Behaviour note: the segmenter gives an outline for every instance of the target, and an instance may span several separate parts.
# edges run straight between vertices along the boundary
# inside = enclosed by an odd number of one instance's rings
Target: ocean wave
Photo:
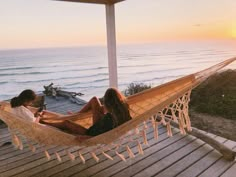
[[[90,68],[78,69],[74,69],[70,70],[70,69],[60,71],[54,70],[56,71],[46,72],[32,72],[16,73],[18,72],[14,73],[4,73],[0,74],[0,76],[8,76],[23,75],[37,75],[41,74],[43,75],[50,74],[59,73],[57,74],[62,73],[73,72],[86,71],[90,71],[104,69],[108,67],[93,67],[95,68]]]
[[[171,52],[161,53],[145,54],[133,55],[129,54],[123,55],[120,57],[124,60],[137,60],[141,58],[142,58],[146,59],[143,57],[167,57],[172,56],[177,57],[185,55],[196,55],[196,51],[185,51],[185,54],[184,52],[180,52],[176,51],[178,52]]]
[[[13,70],[23,70],[28,69],[32,69],[35,67],[11,67],[13,68],[9,67],[11,68],[0,68],[0,71]]]
[[[97,73],[99,74],[90,75],[80,76],[64,77],[59,78],[55,79],[46,79],[36,80],[20,81],[15,82],[18,83],[22,83],[20,84],[31,83],[44,82],[51,81],[49,82],[54,82],[62,80],[68,80],[78,78],[78,79],[83,78],[88,78],[100,76],[106,76],[109,74],[107,73]]]
[[[119,68],[130,68],[143,67],[153,66],[158,65],[158,66],[163,64],[143,64],[141,65],[127,65],[119,66]]]
[[[110,78],[106,78],[102,79],[99,79],[93,80],[89,82],[84,83],[82,82],[77,82],[69,84],[65,84],[65,86],[73,86],[81,84],[81,85],[85,85],[86,84],[87,85],[95,83],[103,82],[104,81],[108,81],[109,79]]]
[[[151,82],[152,80],[152,82],[156,80],[161,80],[172,79],[179,78],[184,76],[186,75],[176,75],[174,76],[173,74],[172,76],[158,77],[154,77],[156,78],[142,80],[141,82]]]
[[[49,74],[52,72],[30,72],[26,73],[8,73],[0,74],[0,76],[9,76],[22,75],[34,75],[45,74]]]
[[[91,82],[92,83],[100,82],[104,81],[108,81],[109,79],[110,78],[105,78],[103,79],[98,79]]]
[[[9,83],[6,81],[2,81],[4,82],[0,82],[0,85],[3,84]]]
[[[170,79],[173,80],[177,78],[179,78],[184,76],[186,76],[181,74],[179,75],[174,75],[159,77],[155,77],[149,78],[138,80],[130,80],[120,83],[119,86],[126,86],[131,83],[151,83],[153,84],[160,83],[160,81],[165,81]]]
[[[110,87],[107,85],[90,85],[86,86],[80,86],[70,87],[64,86],[60,88],[65,89],[76,89],[74,90],[79,89],[88,89],[95,88],[99,88]]]
[[[181,68],[177,68],[163,69],[148,71],[140,72],[137,74],[145,74],[157,72],[164,72],[175,71],[182,70],[191,69],[194,67],[183,67]]]

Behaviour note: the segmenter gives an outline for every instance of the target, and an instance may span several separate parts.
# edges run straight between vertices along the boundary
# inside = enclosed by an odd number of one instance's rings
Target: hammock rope
[[[75,135],[69,134],[52,127],[34,122],[30,122],[16,116],[11,113],[9,104],[5,102],[1,102],[0,113],[0,118],[7,124],[12,137],[12,141],[16,148],[23,150],[23,139],[27,140],[27,144],[31,151],[35,152],[36,148],[33,144],[45,145],[44,153],[48,160],[51,160],[53,154],[60,163],[62,160],[61,155],[56,150],[51,156],[47,149],[57,146],[67,148],[66,154],[73,162],[77,156],[83,164],[86,160],[82,151],[89,149],[85,147],[91,147],[89,150],[89,154],[97,163],[99,160],[97,153],[101,154],[108,159],[113,160],[113,156],[117,155],[121,160],[126,161],[126,157],[121,152],[127,152],[128,157],[134,158],[135,154],[132,150],[131,146],[135,146],[139,154],[143,154],[143,147],[148,145],[148,136],[150,136],[156,140],[158,139],[158,126],[163,125],[167,130],[167,134],[169,137],[173,136],[171,121],[178,123],[180,132],[181,134],[185,135],[187,131],[191,131],[191,124],[188,112],[191,90],[220,69],[226,66],[236,60],[236,58],[231,58],[202,71],[186,76],[128,97],[127,102],[130,108],[130,112],[133,119],[108,132],[91,138],[84,141],[77,141]],[[85,127],[90,127],[92,124],[91,113],[86,113],[84,114],[80,114],[70,117],[70,121],[77,123]],[[52,119],[48,118],[48,121],[62,121],[59,119]],[[68,119],[65,116],[63,120]],[[157,120],[161,117],[161,121]],[[165,121],[167,117],[169,121]],[[149,132],[153,132],[151,136]],[[113,155],[109,154],[113,152]]]

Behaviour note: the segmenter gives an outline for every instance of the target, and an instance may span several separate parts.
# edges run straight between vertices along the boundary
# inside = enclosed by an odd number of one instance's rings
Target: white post
[[[110,87],[113,87],[118,88],[117,69],[116,49],[116,39],[115,20],[115,11],[114,4],[106,4],[106,15],[107,33],[107,40],[108,56],[109,74],[109,83]]]

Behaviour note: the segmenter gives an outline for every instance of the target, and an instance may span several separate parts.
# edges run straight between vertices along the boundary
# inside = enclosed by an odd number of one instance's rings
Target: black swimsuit
[[[98,135],[106,132],[113,129],[114,128],[113,123],[112,115],[110,113],[106,113],[108,114],[105,114],[103,118],[102,118],[87,130],[86,134],[90,136],[96,136]]]

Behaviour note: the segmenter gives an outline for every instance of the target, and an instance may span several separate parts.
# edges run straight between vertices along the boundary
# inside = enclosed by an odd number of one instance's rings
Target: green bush
[[[191,99],[190,104],[190,108],[198,112],[205,113],[212,115],[222,116],[223,117],[236,120],[236,70],[228,70],[223,72],[219,73],[216,74],[205,81],[192,91]]]
[[[124,94],[125,96],[129,96],[140,92],[145,90],[151,88],[151,85],[149,85],[142,83],[130,83],[126,89],[124,90]]]

